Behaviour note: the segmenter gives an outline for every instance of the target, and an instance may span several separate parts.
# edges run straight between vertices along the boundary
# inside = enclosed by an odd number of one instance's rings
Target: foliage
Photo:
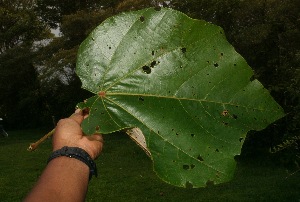
[[[249,130],[260,130],[284,115],[282,110],[257,80],[252,80],[252,71],[243,58],[236,53],[226,40],[222,29],[206,22],[193,20],[179,12],[162,8],[158,11],[152,8],[119,15],[108,19],[93,31],[81,45],[79,50],[77,66],[77,73],[81,80],[83,87],[96,95],[82,103],[80,107],[89,109],[89,117],[83,121],[82,127],[86,134],[103,133],[109,133],[127,128],[138,127],[143,131],[153,162],[155,171],[164,180],[174,185],[187,187],[191,186],[198,187],[206,186],[208,182],[218,184],[232,179],[235,163],[234,156],[239,154],[242,140]]]
[[[15,127],[23,127],[32,124],[23,120],[31,120],[37,124],[40,123],[39,113],[43,108],[40,103],[39,88],[39,83],[37,80],[37,75],[32,60],[36,53],[34,48],[35,42],[42,40],[44,38],[49,36],[49,30],[38,20],[38,16],[33,12],[34,6],[33,1],[23,1],[19,0],[14,2],[2,1],[0,5],[0,30],[1,28],[0,37],[0,93],[0,116],[5,119],[6,123]]]
[[[297,171],[295,172],[298,172],[300,168],[300,157],[299,153],[300,147],[300,137],[299,135],[297,136],[289,137],[291,136],[286,137],[284,141],[280,144],[275,146],[270,149],[270,152],[274,154],[278,154],[276,156],[279,160],[280,158],[281,163],[285,165],[290,169],[294,170],[296,167]]]
[[[79,11],[86,11],[86,14],[91,11],[93,12],[97,10],[104,10],[108,8],[114,7],[119,0],[109,0],[111,1],[103,0],[91,0],[87,1],[81,0],[73,1],[69,0],[65,1],[55,0],[37,0],[37,10],[43,21],[47,23],[50,27],[54,28],[58,28],[63,20],[64,17],[70,15],[74,14]]]

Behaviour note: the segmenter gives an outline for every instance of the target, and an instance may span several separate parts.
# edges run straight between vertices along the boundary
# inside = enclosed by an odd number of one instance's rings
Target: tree
[[[37,117],[39,117],[38,113],[41,106],[39,98],[39,84],[37,80],[37,75],[32,60],[36,53],[35,50],[36,43],[49,36],[49,30],[44,24],[40,22],[34,11],[35,5],[35,1],[16,0],[14,1],[1,1],[0,8],[0,54],[0,77],[1,75],[0,84],[0,109],[1,116],[4,117],[11,127],[18,127],[31,124],[39,121]]]

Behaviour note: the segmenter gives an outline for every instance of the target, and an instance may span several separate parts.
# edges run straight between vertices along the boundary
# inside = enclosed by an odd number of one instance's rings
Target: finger
[[[84,118],[83,113],[82,115],[82,110],[78,109],[77,109],[74,114],[71,115],[70,118],[71,119],[75,120],[78,124],[81,124]]]
[[[84,118],[85,119],[88,117],[89,113],[89,108],[82,108],[84,109],[77,108],[75,111],[75,115],[77,113],[81,114]]]
[[[100,134],[95,134],[91,136],[96,140],[101,142],[104,143],[104,140],[102,135]]]
[[[104,143],[103,136],[100,134],[93,134],[95,135],[88,136],[88,139],[92,141],[98,141],[102,143]]]

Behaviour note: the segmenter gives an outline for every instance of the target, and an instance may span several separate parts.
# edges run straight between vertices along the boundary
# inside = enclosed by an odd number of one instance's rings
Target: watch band
[[[72,158],[74,158],[81,161],[86,164],[89,168],[90,169],[89,180],[91,179],[94,174],[97,178],[97,169],[96,164],[90,156],[86,151],[78,147],[69,147],[65,146],[60,149],[53,152],[50,156],[47,162],[48,163],[55,158],[62,156],[66,156]]]

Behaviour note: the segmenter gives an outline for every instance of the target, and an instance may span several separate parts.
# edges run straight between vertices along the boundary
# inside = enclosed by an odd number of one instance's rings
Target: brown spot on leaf
[[[223,110],[221,114],[223,116],[227,116],[229,113],[229,111],[227,110]]]

